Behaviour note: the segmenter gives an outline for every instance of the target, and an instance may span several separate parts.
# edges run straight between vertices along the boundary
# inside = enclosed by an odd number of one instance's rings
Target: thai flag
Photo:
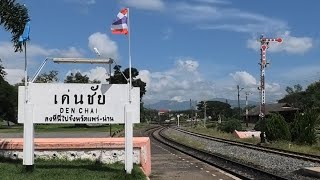
[[[112,24],[111,27],[112,34],[123,34],[127,35],[128,33],[128,23],[127,25],[128,17],[128,10],[129,9],[125,8],[123,9],[118,13],[117,18]]]

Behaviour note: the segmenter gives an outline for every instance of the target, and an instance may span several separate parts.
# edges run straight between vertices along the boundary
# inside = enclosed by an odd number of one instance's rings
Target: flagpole
[[[126,115],[125,116],[125,169],[127,173],[127,174],[131,174],[133,167],[133,126],[132,119],[133,121],[132,110],[132,97],[131,93],[132,87],[132,83],[131,64],[131,42],[130,38],[131,34],[130,29],[131,29],[130,24],[129,11],[129,7],[128,10],[128,40],[129,46],[128,44],[129,50],[129,103],[125,108]]]
[[[26,42],[23,42],[24,48],[25,62],[25,67],[24,72],[25,72],[24,76],[25,80],[25,102],[26,104],[28,100],[27,93],[27,59],[26,46]]]
[[[132,83],[132,76],[131,67],[132,69],[131,60],[131,35],[130,28],[131,30],[130,22],[129,13],[130,15],[129,11],[129,7],[128,10],[128,35],[129,51],[129,85],[130,83],[129,87],[130,85],[129,90],[129,102],[131,105],[132,99],[131,95]]]

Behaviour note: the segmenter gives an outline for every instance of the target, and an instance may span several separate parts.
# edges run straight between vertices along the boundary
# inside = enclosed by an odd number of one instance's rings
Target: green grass
[[[318,143],[314,145],[310,146],[306,145],[300,145],[287,141],[282,141],[278,142],[269,142],[271,143],[267,146],[270,147],[297,152],[308,154],[319,155],[320,157],[320,144],[319,140]],[[187,128],[185,129],[194,132],[205,134],[207,135],[225,139],[232,140],[240,142],[244,142],[253,144],[257,144],[260,142],[260,138],[252,138],[240,139],[235,137],[230,133],[226,133],[219,131],[215,128],[208,128],[199,127],[195,128]]]
[[[169,136],[168,134],[169,138],[175,141],[183,144],[188,145],[192,147],[194,147],[198,149],[204,149],[205,147],[206,146],[198,141],[193,140],[181,135],[175,134],[169,134]]]
[[[140,123],[134,124],[134,130],[142,130],[147,129],[156,125],[149,124],[145,122],[142,123]]]
[[[35,125],[35,132],[75,132],[84,131],[89,132],[87,131],[98,132],[109,132],[109,125],[96,126],[92,127],[88,126],[82,127],[76,127],[75,125],[71,124],[65,124],[67,125],[61,124],[39,124]],[[0,126],[0,133],[16,133],[23,132],[23,126],[21,125],[17,125],[13,126],[9,126],[11,127],[5,126]],[[120,129],[123,129],[123,125],[114,124],[110,127],[112,127],[112,130],[110,131],[114,132]]]
[[[73,161],[53,160],[35,160],[35,167],[33,172],[26,172],[21,160],[11,160],[0,158],[0,179],[3,180],[101,180],[142,180],[147,179],[138,165],[134,165],[131,175],[127,174],[124,170],[124,165],[119,163],[108,165],[97,163],[90,161],[77,160]]]
[[[287,150],[295,152],[298,152],[308,154],[316,155],[320,156],[320,142],[311,146],[305,145],[298,145],[291,142],[285,141],[278,141],[276,142],[272,142],[272,143],[268,145],[270,147]]]

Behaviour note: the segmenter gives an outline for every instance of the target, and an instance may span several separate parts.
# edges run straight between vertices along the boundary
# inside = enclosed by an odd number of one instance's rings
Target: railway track
[[[277,148],[266,147],[255,145],[248,143],[241,142],[223,139],[224,138],[219,138],[203,134],[189,131],[180,128],[174,127],[170,127],[176,130],[187,134],[206,139],[220,142],[238,146],[248,148],[265,152],[270,153],[278,154],[284,156],[290,157],[307,161],[315,162],[316,163],[320,163],[320,156],[308,154],[301,153],[284,150],[276,149]]]
[[[305,156],[305,155],[283,152],[279,151],[269,148],[264,148],[259,146],[249,145],[246,143],[242,143],[231,141],[227,141],[219,138],[215,139],[209,136],[203,135],[179,129],[168,128],[165,133],[169,140],[171,136],[173,137],[178,136],[184,138],[184,145],[189,144],[195,146],[192,142],[196,142],[202,144],[203,146],[200,151],[208,152],[212,155],[217,155],[222,157],[228,160],[230,159],[241,164],[245,164],[255,168],[263,171],[268,172],[274,175],[279,176],[279,177],[275,179],[305,179],[307,180],[316,178],[303,175],[300,169],[304,167],[319,167],[320,163],[319,158]]]
[[[282,180],[289,179],[275,174],[263,170],[256,167],[244,164],[213,153],[209,152],[186,145],[175,141],[171,139],[162,132],[168,128],[160,127],[157,129],[153,129],[148,132],[152,132],[152,137],[158,141],[170,147],[186,154],[199,160],[216,167],[237,177],[241,179],[277,179]]]

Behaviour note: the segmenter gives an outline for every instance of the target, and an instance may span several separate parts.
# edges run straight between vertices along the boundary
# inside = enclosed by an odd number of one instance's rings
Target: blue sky
[[[236,85],[246,88],[241,92],[241,99],[244,99],[244,91],[253,92],[249,99],[258,101],[259,93],[257,89],[259,82],[259,44],[256,40],[262,33],[267,37],[282,37],[285,41],[281,44],[271,44],[266,56],[271,65],[266,69],[267,97],[267,102],[273,102],[285,95],[285,87],[300,83],[304,87],[320,77],[319,46],[319,40],[320,34],[317,19],[320,15],[317,8],[320,4],[318,1],[293,1],[285,0],[281,1],[273,0],[264,1],[216,0],[122,0],[114,1],[92,0],[45,0],[39,1],[21,0],[17,2],[24,3],[28,7],[31,18],[31,40],[28,45],[29,76],[32,76],[46,57],[96,57],[93,48],[97,47],[103,56],[115,58],[124,68],[128,67],[128,38],[123,35],[111,35],[110,26],[120,9],[124,7],[130,7],[132,65],[140,71],[140,78],[147,83],[147,93],[144,98],[144,102],[154,102],[160,100],[203,100],[218,97],[233,99],[237,99]],[[12,84],[20,82],[23,75],[23,54],[14,53],[10,39],[10,34],[0,27],[0,56],[8,74],[6,78]],[[60,65],[49,62],[42,71],[58,70],[61,82],[68,73],[78,71],[87,75],[92,79],[102,80],[106,78],[105,67],[94,65]]]

